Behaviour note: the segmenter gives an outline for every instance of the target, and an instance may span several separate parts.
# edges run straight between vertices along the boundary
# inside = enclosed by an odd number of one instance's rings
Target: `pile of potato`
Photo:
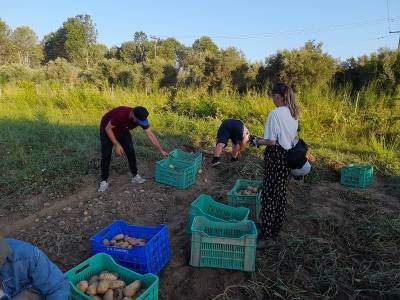
[[[130,249],[136,246],[142,246],[146,244],[146,240],[130,237],[128,235],[120,234],[119,234],[115,236],[110,240],[106,239],[105,238],[102,242],[103,245],[108,246],[113,246],[128,249]]]
[[[261,190],[261,188],[253,186],[248,186],[241,189],[236,192],[236,195],[254,195],[260,192]]]
[[[118,279],[119,277],[118,273],[114,272],[103,271],[99,275],[95,275],[90,278],[89,281],[84,280],[77,283],[76,286],[78,290],[89,295],[92,299],[97,300],[131,300],[136,299],[136,297],[140,295],[142,285],[140,280],[136,280],[126,286],[126,282]]]

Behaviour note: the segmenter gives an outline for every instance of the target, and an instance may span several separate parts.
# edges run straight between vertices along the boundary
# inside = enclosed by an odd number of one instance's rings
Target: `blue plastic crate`
[[[143,274],[149,273],[158,274],[170,259],[170,248],[168,236],[168,230],[166,225],[162,224],[156,227],[148,227],[136,225],[131,225],[121,220],[117,220],[94,235],[90,238],[91,244],[92,254],[101,253],[106,253],[113,257],[116,262],[136,272]],[[102,244],[103,240],[106,239],[110,240],[116,235],[121,233],[136,238],[141,238],[146,240],[146,244],[142,246],[136,246],[130,249],[126,249],[112,246],[106,246]]]

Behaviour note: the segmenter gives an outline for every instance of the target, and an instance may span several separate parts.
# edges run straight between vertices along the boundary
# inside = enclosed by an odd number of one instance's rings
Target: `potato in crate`
[[[188,162],[176,161],[171,158],[167,158],[156,162],[155,177],[156,182],[157,182],[173,186],[179,189],[187,189],[195,183],[197,175],[197,170],[195,162]]]
[[[201,152],[195,153],[186,152],[180,149],[174,149],[169,153],[169,157],[171,161],[172,165],[180,162],[190,164],[194,163],[197,171],[201,168],[202,158],[202,154]]]
[[[206,267],[235,269],[245,271],[255,271],[256,244],[257,242],[257,230],[253,221],[248,220],[235,223],[209,221],[204,215],[195,217],[192,225],[191,252],[190,265],[197,267]]]
[[[156,227],[148,227],[136,225],[131,225],[121,220],[117,220],[94,235],[90,238],[92,254],[96,254],[102,252],[111,255],[117,263],[137,272],[142,274],[149,273],[158,274],[170,259],[170,250],[167,226],[163,224]]]
[[[65,273],[70,281],[70,287],[71,291],[69,300],[111,299],[122,299],[125,295],[138,300],[158,300],[158,290],[159,280],[157,276],[153,274],[142,275],[121,266],[114,261],[112,257],[104,253],[98,253]]]
[[[246,207],[250,209],[250,219],[255,222],[259,222],[261,192],[262,182],[263,181],[257,180],[238,179],[235,183],[233,187],[227,194],[228,200],[228,204],[234,207]]]
[[[217,202],[212,197],[208,195],[202,194],[196,200],[192,202],[191,207],[189,214],[189,218],[187,226],[187,232],[191,234],[191,228],[193,221],[194,217],[199,216],[204,216],[208,219],[212,221],[223,222],[237,222],[247,220],[249,213],[249,209],[244,207],[237,207],[237,208]]]

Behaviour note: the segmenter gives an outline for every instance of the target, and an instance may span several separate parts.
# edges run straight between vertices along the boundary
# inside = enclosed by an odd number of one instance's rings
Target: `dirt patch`
[[[48,203],[42,198],[31,199],[34,206],[31,214],[24,218],[14,215],[0,218],[0,234],[28,241],[40,247],[64,272],[90,256],[89,238],[100,229],[117,219],[121,219],[131,223],[151,226],[164,223],[168,225],[172,255],[170,261],[160,274],[160,299],[209,299],[224,292],[230,286],[239,287],[245,283],[251,282],[252,274],[238,271],[218,269],[196,268],[189,266],[190,248],[190,238],[185,231],[190,203],[201,193],[209,194],[221,201],[226,202],[226,194],[237,176],[222,180],[219,175],[221,171],[203,166],[203,172],[198,178],[196,184],[187,190],[181,190],[155,183],[151,178],[154,173],[153,165],[148,165],[142,174],[149,179],[143,186],[133,186],[130,182],[130,174],[113,174],[110,179],[110,188],[108,192],[101,195],[96,192],[97,185],[96,178],[90,177],[85,179],[88,184],[76,193],[55,203]],[[321,181],[317,183],[290,181],[288,200],[288,217],[283,229],[282,240],[293,234],[313,235],[318,233],[321,225],[306,216],[315,215],[314,217],[329,216],[335,219],[338,224],[349,222],[346,216],[346,211],[373,199],[385,197],[388,209],[399,208],[399,199],[393,196],[393,186],[389,184],[390,192],[385,194],[385,179],[378,179],[370,189],[348,189],[333,181]],[[246,299],[246,293],[237,292],[228,294],[230,298]],[[263,265],[264,254],[258,252],[257,266]]]

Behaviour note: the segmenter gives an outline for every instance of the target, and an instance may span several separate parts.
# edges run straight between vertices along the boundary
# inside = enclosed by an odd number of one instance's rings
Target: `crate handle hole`
[[[89,263],[83,266],[79,269],[75,271],[75,275],[79,274],[80,273],[86,269],[91,265]]]

